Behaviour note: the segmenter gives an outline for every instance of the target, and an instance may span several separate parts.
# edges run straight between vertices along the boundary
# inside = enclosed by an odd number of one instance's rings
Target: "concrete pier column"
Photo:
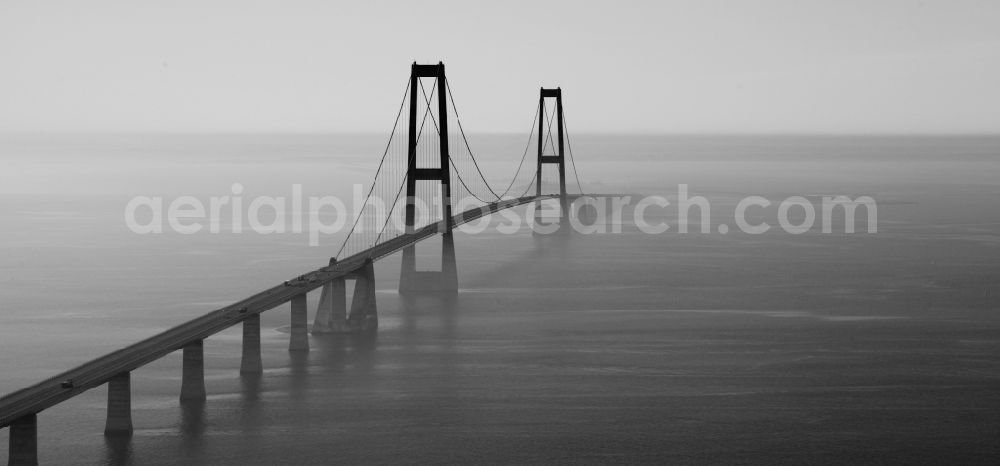
[[[261,341],[260,314],[254,314],[246,318],[243,322],[243,336],[242,359],[240,372],[246,374],[257,374],[262,373],[261,348]]]
[[[352,331],[373,331],[377,329],[378,325],[377,309],[375,295],[375,283],[373,263],[369,258],[362,268],[356,271],[357,275],[350,313],[348,317],[348,324]]]
[[[127,436],[133,434],[133,428],[131,412],[131,395],[130,372],[123,372],[110,379],[107,384],[108,393],[107,406],[107,415],[105,431],[105,435],[122,435]]]
[[[411,245],[403,248],[401,262],[401,269],[398,288],[399,293],[404,293],[418,289],[417,279],[415,245]]]
[[[307,312],[307,302],[306,293],[294,296],[291,300],[290,304],[291,310],[291,323],[289,347],[289,351],[309,351]]]
[[[9,457],[8,464],[11,466],[34,466],[38,464],[37,451],[37,414],[28,414],[13,421],[9,426]]]
[[[332,300],[331,296],[332,292],[332,285],[328,283],[322,286],[321,291],[321,295],[316,310],[312,329],[312,333],[329,333],[330,331],[332,312]]]
[[[203,339],[189,344],[183,348],[183,363],[182,382],[180,398],[181,402],[194,401],[204,401],[206,398],[206,394],[204,378],[204,362]]]
[[[346,320],[346,281],[342,276],[323,286],[313,326],[313,333],[342,333],[347,331]]]
[[[458,292],[458,283],[456,257],[453,232],[449,231],[442,235],[442,258],[440,291],[449,291]]]
[[[415,252],[404,250],[399,286],[399,293],[420,292],[458,292],[456,258],[453,233],[449,231],[442,234],[442,248],[441,271],[417,271],[415,264]]]

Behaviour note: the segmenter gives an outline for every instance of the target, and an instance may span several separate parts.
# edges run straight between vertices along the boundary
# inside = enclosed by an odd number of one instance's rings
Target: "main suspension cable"
[[[482,199],[471,189],[461,176],[460,170],[451,155],[449,153],[448,157],[450,164],[454,169],[455,173],[461,184],[471,196],[483,203],[489,204],[491,202]],[[424,97],[426,105],[430,108],[431,102],[422,85],[421,86],[421,91]],[[435,128],[440,135],[440,128],[433,114],[431,114],[430,117]],[[457,109],[456,112],[456,121],[457,119]],[[454,101],[452,101],[453,106],[454,108]],[[471,157],[471,150],[470,155]]]
[[[563,117],[563,125],[566,137],[570,158],[574,173],[580,193],[583,194],[584,192],[578,174],[577,169],[573,155],[572,146],[566,121],[565,114]]]
[[[403,179],[397,192],[393,204],[387,212],[385,222],[374,242],[373,247],[378,244],[390,220],[395,207],[398,203],[400,193],[405,185],[407,180],[411,174],[409,169],[410,161],[416,157],[416,150],[415,146],[413,152],[408,158],[406,175]],[[428,104],[421,122],[420,128],[414,144],[418,145],[429,113],[431,109],[430,105]],[[424,93],[423,86],[418,77],[417,81],[422,93]],[[434,86],[431,95],[433,95],[437,82],[438,78],[435,77]]]
[[[535,181],[537,177],[537,173],[535,173],[530,180],[527,185],[525,191],[521,193],[521,195],[517,197],[519,198],[524,197],[530,190]]]
[[[457,107],[449,85],[446,80],[445,86],[447,90],[449,99],[451,100],[453,110],[455,114],[455,117],[459,127],[460,133],[474,165],[479,175],[492,195],[498,200],[502,197],[494,191],[486,179],[481,170],[472,151],[463,129],[462,123],[457,111]]]
[[[376,181],[385,161],[399,122],[406,100],[407,95],[410,91],[410,83],[408,79],[401,104],[399,108],[395,122],[384,152],[377,169],[375,176]],[[337,254],[336,257],[340,256],[346,246],[348,241],[354,232],[357,225],[362,216],[364,208],[362,207],[362,212],[359,212],[357,217]],[[376,183],[373,179],[372,185],[367,195],[365,202],[363,206],[367,206],[375,187]]]
[[[500,197],[506,196],[512,188],[518,177],[531,145],[531,142],[535,127],[535,123],[542,105],[536,105],[536,111],[533,117],[532,117],[528,139],[521,159],[518,165],[517,169],[508,186]]]

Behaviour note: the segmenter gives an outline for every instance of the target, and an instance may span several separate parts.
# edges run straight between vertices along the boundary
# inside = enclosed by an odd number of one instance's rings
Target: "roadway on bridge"
[[[345,276],[360,268],[368,259],[375,261],[444,231],[443,222],[438,222],[386,241],[331,265],[317,269],[225,307],[208,313],[125,348],[113,352],[36,384],[0,398],[0,428],[7,426],[20,417],[41,411],[105,383],[115,375],[131,371],[156,360],[189,344],[201,340],[243,321],[249,316],[269,310],[291,300],[295,296],[311,291],[337,278]],[[503,200],[478,208],[470,209],[452,217],[455,227],[502,210],[541,200],[557,198],[559,195],[540,195]],[[72,381],[71,386],[63,386],[65,381]]]

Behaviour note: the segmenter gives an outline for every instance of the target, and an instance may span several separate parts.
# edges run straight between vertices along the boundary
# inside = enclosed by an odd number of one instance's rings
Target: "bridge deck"
[[[213,311],[122,349],[113,352],[36,384],[0,398],[0,428],[8,426],[15,420],[25,415],[39,412],[106,382],[117,374],[133,370],[158,359],[191,343],[205,338],[241,322],[248,316],[261,313],[289,301],[295,296],[315,289],[336,278],[347,275],[361,267],[367,259],[377,260],[439,233],[442,226],[436,223],[387,241],[367,250],[344,259],[335,264],[317,269],[288,282],[278,285],[220,309]],[[501,210],[529,203],[536,200],[558,198],[557,194],[516,198],[495,202],[481,208],[474,208],[453,216],[455,227]],[[63,388],[62,381],[73,380],[73,387]]]

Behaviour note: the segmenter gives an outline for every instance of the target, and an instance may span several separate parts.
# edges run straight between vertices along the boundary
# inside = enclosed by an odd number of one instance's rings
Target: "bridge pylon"
[[[536,196],[542,196],[543,166],[547,164],[557,165],[559,181],[559,203],[560,207],[558,233],[567,233],[571,230],[569,222],[569,205],[566,187],[563,110],[561,88],[549,89],[542,87],[540,91],[539,100],[537,158],[536,185]],[[547,112],[546,107],[546,99],[555,99],[557,134],[554,154],[546,155],[545,149],[548,145],[548,138],[551,134],[546,127]],[[542,225],[540,211],[536,205],[535,222]]]
[[[439,223],[439,230],[442,234],[441,271],[418,271],[416,265],[416,254],[415,245],[407,246],[403,250],[399,288],[399,293],[432,291],[439,292],[457,292],[457,271],[452,230],[454,226],[452,217],[450,164],[448,138],[447,86],[444,63],[440,62],[434,65],[422,65],[414,62],[411,66],[408,133],[408,163],[406,175],[406,194],[405,221],[406,233],[413,233],[416,219],[415,199],[418,182],[437,181],[440,185],[443,217]],[[437,120],[439,136],[439,161],[436,167],[421,167],[417,155],[418,134],[418,94],[423,95],[420,91],[420,78],[436,78],[437,90]]]

